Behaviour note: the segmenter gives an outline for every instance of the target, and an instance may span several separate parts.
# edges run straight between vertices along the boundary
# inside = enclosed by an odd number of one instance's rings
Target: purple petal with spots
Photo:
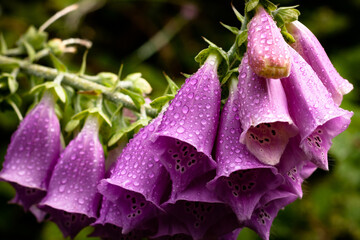
[[[170,174],[173,184],[172,188],[173,194],[180,191],[184,190],[189,183],[195,178],[215,168],[216,164],[211,157],[211,153],[215,139],[218,122],[220,107],[220,86],[217,74],[217,67],[213,58],[208,58],[204,64],[195,74],[188,78],[166,110],[162,121],[157,132],[157,137],[154,146],[159,153],[161,161]]]
[[[155,226],[152,227],[148,226],[143,229],[138,229],[127,234],[126,235],[122,234],[122,214],[121,209],[118,208],[116,204],[108,200],[104,197],[103,199],[99,218],[92,225],[95,229],[91,236],[96,237],[101,237],[107,239],[115,239],[140,240],[149,235],[154,231]]]
[[[328,170],[327,153],[331,146],[333,138],[345,130],[350,123],[350,119],[353,113],[339,108],[334,102],[329,93],[309,64],[293,49],[289,47],[290,51],[293,56],[293,64],[290,76],[281,80],[286,93],[288,102],[290,115],[299,129],[301,140],[300,146],[316,165],[323,169]]]
[[[348,93],[353,89],[353,85],[347,80],[341,77],[332,64],[325,51],[318,40],[312,32],[308,28],[298,21],[295,21],[287,25],[288,31],[292,34],[296,41],[296,42],[291,45],[304,59],[313,69],[315,71],[319,78],[330,93],[334,101],[338,105],[340,105],[342,100],[343,96]]]
[[[101,197],[97,190],[97,185],[104,176],[105,169],[104,164],[104,156],[103,149],[98,137],[99,125],[97,117],[90,115],[87,119],[83,128],[79,134],[69,144],[61,155],[59,160],[54,169],[49,185],[47,194],[40,204],[41,209],[49,213],[53,221],[57,223],[64,235],[73,237],[84,227],[88,225],[96,219]]]
[[[250,220],[245,223],[246,226],[254,230],[264,240],[269,240],[270,233],[270,229],[273,221],[277,215],[280,209],[284,208],[284,207],[297,199],[297,196],[286,191],[276,190],[270,191],[269,193],[262,198],[257,208],[254,212]]]
[[[109,200],[115,204],[121,213],[122,230],[122,234],[127,234],[143,225],[154,218],[159,214],[160,210],[151,202],[146,200],[142,194],[128,190],[113,184],[109,184],[106,180],[102,180],[98,187],[99,191]]]
[[[308,165],[310,158],[299,148],[300,142],[300,138],[299,136],[291,138],[284,153],[282,157],[279,165],[277,166],[279,171],[283,176],[285,180],[283,188],[301,198],[303,194],[301,186],[303,182],[308,174],[309,171],[306,167],[304,170],[304,166],[312,166]]]
[[[171,183],[169,175],[154,151],[150,140],[151,136],[158,127],[162,119],[162,115],[160,115],[152,121],[149,125],[139,131],[123,150],[121,155],[118,158],[115,166],[111,171],[111,177],[102,181],[103,186],[104,184],[112,185],[141,194],[145,197],[146,200],[151,202],[158,207],[165,192]],[[106,196],[107,192],[101,192]]]
[[[218,163],[217,174],[216,178],[207,185],[226,203],[229,204],[241,222],[250,218],[255,207],[262,195],[269,190],[274,189],[282,183],[283,179],[275,167],[264,164],[258,161],[247,149],[245,145],[241,144],[238,140],[240,136],[241,132],[240,122],[238,117],[240,92],[236,90],[236,83],[232,82],[229,98],[222,111],[216,147],[216,159]]]
[[[230,207],[223,203],[216,197],[215,192],[208,190],[205,186],[209,179],[212,179],[212,175],[206,174],[192,182],[187,189],[179,193],[176,200],[171,199],[163,204],[162,206],[165,210],[167,212],[175,217],[185,225],[193,239],[210,239],[206,236],[220,236],[237,228],[238,226],[237,218],[233,213]],[[221,223],[226,222],[226,225]]]
[[[258,7],[255,15],[248,24],[248,40],[247,51],[249,55],[249,60],[250,66],[257,75],[267,78],[281,78],[289,76],[291,65],[291,58],[289,50],[287,48],[287,44],[283,38],[278,27],[272,18],[263,7]]]
[[[61,150],[60,141],[60,126],[54,110],[55,100],[50,92],[45,92],[39,104],[34,107],[27,115],[21,123],[16,131],[12,136],[3,165],[3,168],[0,173],[0,179],[11,183],[17,192],[16,196],[12,202],[23,205],[24,209],[28,210],[32,205],[37,203],[45,196],[51,174],[58,159]]]
[[[241,133],[240,142],[246,145],[249,151],[257,157],[262,162],[266,164],[273,165],[277,164],[288,142],[289,138],[297,135],[297,128],[294,124],[289,114],[284,89],[282,88],[281,81],[273,79],[267,79],[257,76],[248,65],[248,58],[246,53],[239,68],[239,81],[238,88],[239,93],[240,119],[243,132]]]

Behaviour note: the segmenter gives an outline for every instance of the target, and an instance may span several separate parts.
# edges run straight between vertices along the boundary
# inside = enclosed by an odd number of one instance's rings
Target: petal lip
[[[295,21],[288,24],[287,28],[294,38],[295,38],[296,42],[291,45],[305,60],[311,66],[327,89],[332,95],[334,102],[338,105],[340,105],[342,101],[344,95],[348,93],[353,89],[353,85],[347,80],[341,77],[331,62],[324,49],[318,40],[312,32],[304,25],[300,21]]]

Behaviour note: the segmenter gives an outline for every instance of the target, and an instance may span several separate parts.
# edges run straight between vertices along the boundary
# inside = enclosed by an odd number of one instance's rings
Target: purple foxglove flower
[[[217,55],[210,54],[202,67],[186,81],[170,104],[157,131],[157,136],[154,140],[154,146],[157,150],[161,161],[169,173],[173,183],[172,188],[173,197],[178,192],[184,190],[193,179],[215,168],[216,165],[211,156],[211,153],[215,139],[218,122],[220,107],[220,84],[217,75],[217,66],[219,61]]]
[[[206,174],[195,180],[183,191],[178,194],[176,200],[171,199],[162,205],[166,212],[172,215],[184,224],[194,240],[205,239],[216,236],[220,236],[232,231],[238,227],[238,222],[236,217],[229,206],[225,204],[217,198],[214,191],[211,191],[206,188],[206,184],[213,176],[213,174]]]
[[[267,192],[269,193],[263,196],[257,208],[254,212],[250,220],[245,223],[245,225],[253,230],[264,240],[269,240],[270,230],[272,223],[279,211],[279,210],[283,208],[297,199],[297,196],[286,191],[276,190]]]
[[[278,27],[272,18],[261,5],[257,9],[255,15],[248,24],[248,40],[247,51],[249,55],[249,63],[254,72],[259,76],[267,78],[281,78],[286,77],[290,74],[291,58],[289,50],[287,48],[287,44],[283,38]]]
[[[316,165],[323,169],[328,170],[327,153],[331,146],[333,138],[345,130],[350,123],[350,119],[353,113],[339,108],[334,102],[330,94],[320,80],[309,64],[293,49],[289,46],[293,59],[291,73],[288,77],[281,80],[283,86],[288,100],[289,110],[291,116],[299,130],[301,138],[300,146]]]
[[[147,126],[139,131],[123,150],[121,154],[118,158],[114,167],[111,171],[110,177],[106,179],[102,180],[102,188],[109,188],[104,185],[111,185],[141,194],[145,197],[146,201],[149,201],[159,207],[161,199],[171,183],[170,180],[169,175],[156,154],[152,146],[152,142],[149,140],[160,124],[163,115],[161,114],[156,118]],[[105,196],[109,195],[106,191],[100,191]]]
[[[68,236],[74,237],[82,228],[88,225],[96,219],[101,197],[97,190],[97,186],[104,175],[105,170],[104,163],[104,155],[102,146],[100,142],[98,133],[100,125],[97,116],[90,115],[86,120],[84,127],[78,135],[69,144],[61,155],[59,160],[55,167],[51,177],[47,194],[40,204],[40,208],[49,213],[52,219],[59,227],[65,237]]]
[[[174,239],[188,240],[186,239],[192,240],[193,238],[191,237],[189,232],[184,224],[180,222],[177,218],[170,215],[166,213],[162,213],[164,214],[161,214],[157,217],[158,229],[156,233],[149,238],[151,239],[162,240]]]
[[[213,189],[221,200],[230,205],[240,222],[250,218],[256,205],[263,194],[272,189],[274,189],[282,183],[283,179],[275,167],[264,164],[260,162],[247,150],[246,146],[240,143],[238,139],[241,133],[241,128],[238,114],[239,110],[239,102],[241,99],[240,91],[237,91],[236,81],[233,80],[228,100],[223,109],[221,116],[216,146],[216,159],[218,164],[216,178],[208,184],[209,188]]]
[[[283,189],[296,195],[301,198],[303,194],[301,186],[304,180],[312,174],[316,169],[316,165],[311,162],[309,157],[299,148],[300,142],[300,138],[298,135],[297,137],[291,138],[287,147],[283,154],[283,155],[279,164],[277,167],[279,171],[283,176],[285,180],[283,185]]]
[[[298,131],[289,114],[285,93],[280,80],[263,78],[256,75],[249,66],[248,59],[246,53],[239,68],[239,82],[238,86],[239,90],[239,110],[241,125],[243,131],[240,136],[240,142],[246,145],[249,151],[253,154],[263,163],[271,165],[276,165],[279,161],[282,154],[288,142],[289,138],[295,136]]]
[[[12,202],[17,203],[23,206],[25,210],[34,209],[33,205],[37,203],[45,196],[49,181],[52,171],[58,159],[61,148],[60,139],[60,126],[54,110],[55,100],[50,92],[45,92],[39,104],[34,107],[27,115],[21,123],[16,131],[12,136],[10,145],[8,147],[7,152],[0,175],[1,180],[10,182],[14,187],[17,193]],[[41,219],[40,215],[35,214],[40,221]]]
[[[330,93],[334,101],[338,105],[340,105],[342,100],[343,96],[348,93],[353,89],[353,85],[347,80],[341,77],[332,64],[325,51],[318,40],[312,32],[308,28],[298,21],[291,22],[287,26],[288,31],[292,34],[296,41],[296,42],[291,45],[304,59],[313,69],[315,71],[319,78]]]
[[[118,239],[139,240],[153,233],[156,226],[149,227],[151,226],[146,226],[145,229],[140,229],[130,232],[126,235],[122,234],[122,213],[120,209],[114,203],[103,197],[102,205],[100,211],[100,215],[98,219],[92,225],[95,229],[91,236],[96,237],[101,237],[107,239],[114,239],[114,240]]]

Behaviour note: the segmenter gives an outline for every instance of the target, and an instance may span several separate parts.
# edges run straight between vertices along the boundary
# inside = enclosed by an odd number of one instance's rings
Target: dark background
[[[88,64],[87,73],[94,74],[104,71],[116,73],[123,62],[125,74],[133,72],[141,72],[154,88],[152,98],[161,94],[167,85],[161,71],[165,72],[180,84],[185,80],[181,73],[194,73],[199,66],[193,59],[199,51],[208,45],[200,38],[203,36],[227,50],[232,44],[234,35],[220,25],[220,21],[226,24],[241,27],[231,9],[230,1],[178,1],[154,0],[144,1],[84,0],[80,11],[72,13],[60,19],[48,28],[49,37],[65,39],[73,37],[89,39],[94,43],[88,55]],[[350,128],[334,139],[334,143],[330,153],[330,172],[319,170],[304,184],[304,196],[302,200],[298,200],[279,213],[272,227],[271,239],[308,239],[321,240],[360,239],[360,121],[359,117],[360,51],[359,26],[360,0],[334,1],[279,1],[273,2],[282,6],[297,5],[301,13],[299,20],[312,30],[323,45],[333,63],[342,76],[354,84],[354,91],[345,97],[341,107],[355,112]],[[38,27],[56,12],[75,2],[71,0],[24,1],[14,0],[0,0],[0,28],[10,48],[31,24]],[[38,223],[32,215],[24,212],[20,206],[6,204],[14,195],[12,188],[6,183],[0,182],[0,239],[29,239],[54,240],[63,239],[61,233],[52,222]],[[16,128],[18,121],[14,113],[5,109],[0,111],[1,163],[12,133]],[[164,46],[155,49],[152,55],[142,54],[140,47],[156,34],[168,35],[170,31],[174,38],[165,39]],[[80,48],[77,54],[65,54],[62,58],[73,72],[78,70],[84,49]],[[243,230],[238,239],[259,239],[251,230]],[[76,239],[95,239],[85,237],[92,229],[84,229]],[[241,13],[245,1],[233,0],[233,3]]]

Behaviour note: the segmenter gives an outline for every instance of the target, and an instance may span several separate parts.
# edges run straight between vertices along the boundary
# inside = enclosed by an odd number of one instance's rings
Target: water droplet
[[[79,204],[84,204],[84,199],[80,198],[78,201]]]
[[[65,188],[65,185],[61,185],[58,190],[60,191],[58,192],[62,192],[60,193],[64,192]]]
[[[269,39],[265,42],[270,45],[274,42],[270,39]]]
[[[177,130],[178,134],[179,132],[180,134],[185,132],[185,129],[183,127],[179,127]]]
[[[187,114],[189,110],[189,108],[185,105],[184,107],[183,105],[182,112],[185,114]]]

